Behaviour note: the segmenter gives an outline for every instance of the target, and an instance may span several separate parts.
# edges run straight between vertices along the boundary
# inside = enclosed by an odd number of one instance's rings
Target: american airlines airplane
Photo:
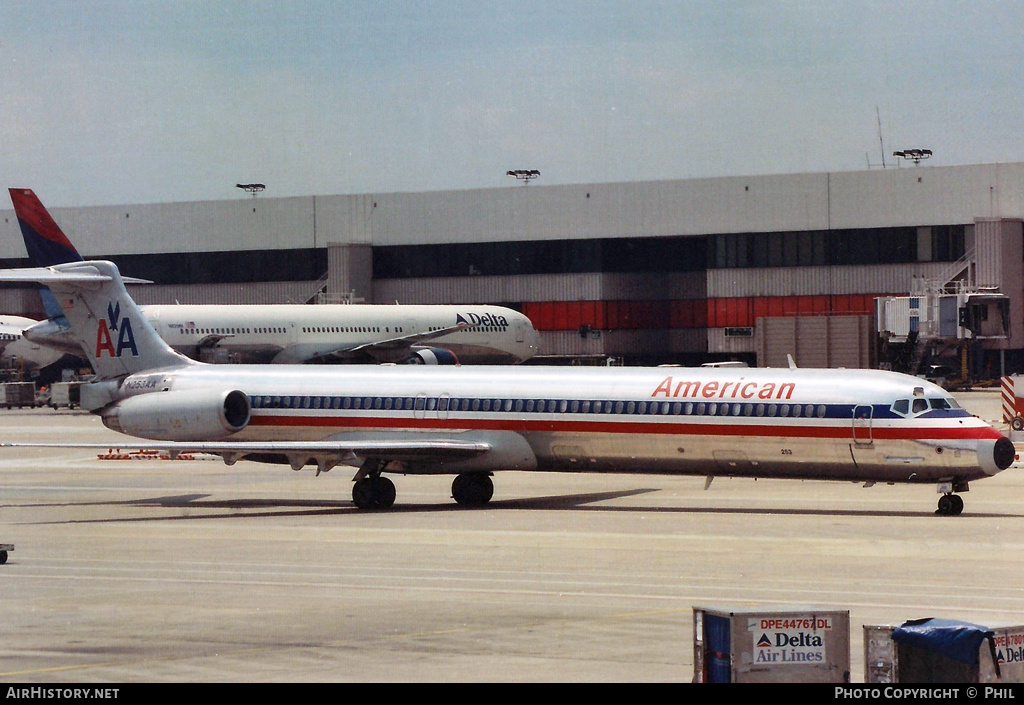
[[[354,504],[364,510],[390,507],[395,500],[395,486],[385,474],[453,474],[452,496],[459,505],[483,505],[491,499],[496,471],[628,472],[753,477],[930,484],[939,488],[939,514],[960,514],[969,482],[990,477],[1009,467],[1015,459],[1014,445],[996,430],[962,409],[944,389],[914,377],[874,370],[715,368],[631,368],[330,366],[210,366],[178,354],[162,340],[126,292],[115,264],[92,260],[37,269],[1,271],[0,281],[37,281],[52,288],[97,374],[97,381],[82,388],[82,406],[100,416],[107,427],[146,441],[147,449],[217,453],[230,465],[241,459],[289,464],[295,470],[314,465],[317,476],[339,465],[357,466],[352,493]]]
[[[193,359],[218,363],[295,363],[366,362],[444,365],[521,363],[537,354],[540,337],[527,316],[506,307],[483,305],[369,305],[363,304],[277,305],[174,305],[141,305],[142,314],[171,347]],[[47,266],[83,259],[31,189],[13,188],[9,191],[32,265]],[[55,302],[43,296],[49,319],[26,329],[27,339],[74,355],[83,355]]]

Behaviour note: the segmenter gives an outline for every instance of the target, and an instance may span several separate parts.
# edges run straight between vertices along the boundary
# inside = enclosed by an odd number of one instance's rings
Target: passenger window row
[[[342,397],[257,395],[250,397],[251,407],[258,409],[327,409],[470,412],[560,413],[666,416],[816,417],[851,418],[850,405],[798,404],[760,403],[636,401],[480,398],[348,396]]]

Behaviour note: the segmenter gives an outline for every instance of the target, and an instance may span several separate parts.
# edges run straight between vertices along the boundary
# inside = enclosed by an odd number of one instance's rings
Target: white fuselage
[[[539,335],[526,315],[504,307],[480,305],[369,305],[365,304],[275,305],[181,305],[141,305],[142,315],[173,349],[193,359],[216,363],[257,363],[296,364],[308,362],[408,362],[416,349],[439,348],[452,352],[461,364],[511,364],[525,362],[539,351]],[[33,340],[73,353],[81,354],[80,344],[68,331],[48,322],[28,331]]]
[[[24,330],[29,327],[39,322],[35,320],[18,316],[0,315],[0,362],[5,365],[16,365],[20,364],[32,368],[39,368],[44,367],[57,361],[63,356],[62,352],[31,341],[24,337]]]
[[[221,349],[242,359],[267,357],[276,363],[296,363],[366,346],[382,341],[402,339],[452,328],[461,320],[468,322],[463,328],[435,338],[424,338],[423,346],[436,346],[451,350],[461,362],[472,364],[523,362],[537,353],[537,335],[528,318],[513,310],[496,306],[327,304],[321,305],[285,305],[150,305],[141,307],[144,315],[171,347],[196,360],[204,347]]]
[[[870,370],[838,370],[694,368],[380,367],[359,369],[280,367],[259,375],[243,368],[192,367],[184,370],[135,374],[121,385],[121,395],[207,388],[238,389],[250,399],[251,415],[246,428],[224,440],[314,440],[357,437],[424,438],[423,434],[485,438],[513,432],[527,441],[540,470],[669,473],[896,482],[964,482],[999,472],[992,454],[1000,433],[964,410],[941,388],[914,377]],[[432,465],[408,462],[403,472],[433,472]]]

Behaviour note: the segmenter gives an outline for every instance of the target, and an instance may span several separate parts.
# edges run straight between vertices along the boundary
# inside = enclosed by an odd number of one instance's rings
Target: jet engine
[[[456,356],[452,351],[441,348],[413,348],[412,355],[405,360],[405,364],[432,365],[456,365],[460,364]]]
[[[131,397],[111,405],[101,412],[103,423],[110,429],[130,435],[157,440],[180,441],[218,440],[246,428],[250,418],[250,405],[247,395],[238,390],[227,391],[203,389],[146,393]]]

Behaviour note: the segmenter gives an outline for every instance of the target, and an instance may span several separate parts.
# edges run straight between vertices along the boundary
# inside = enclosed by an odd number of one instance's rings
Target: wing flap
[[[0,448],[72,448],[109,450],[113,447],[136,447],[147,450],[166,452],[173,458],[184,453],[203,453],[221,456],[225,463],[230,465],[250,455],[265,459],[268,455],[285,457],[292,468],[298,470],[308,464],[316,464],[318,474],[340,464],[357,464],[368,459],[449,463],[472,459],[492,450],[491,444],[483,441],[469,441],[433,438],[421,440],[370,440],[272,441],[177,442],[149,441],[138,439],[139,443],[112,444],[84,443],[0,443]]]

